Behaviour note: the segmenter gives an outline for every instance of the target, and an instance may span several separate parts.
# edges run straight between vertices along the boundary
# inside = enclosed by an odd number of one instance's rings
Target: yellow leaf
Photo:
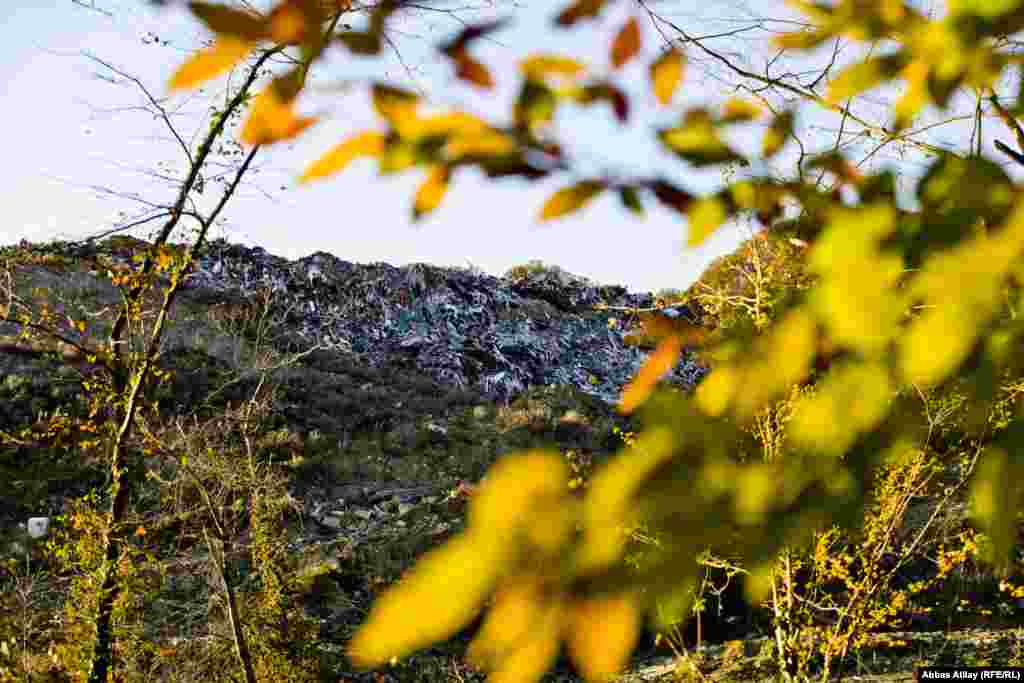
[[[421,216],[434,210],[441,202],[448,188],[450,176],[450,168],[446,165],[437,165],[432,168],[426,179],[419,188],[414,199],[413,219],[418,220]]]
[[[408,91],[383,84],[375,83],[372,89],[372,95],[373,105],[378,114],[389,122],[393,127],[397,127],[403,121],[416,119],[419,100],[419,96]]]
[[[737,97],[733,97],[726,101],[723,106],[723,113],[720,120],[724,123],[745,122],[754,120],[761,115],[762,111],[761,107],[754,101]]]
[[[464,534],[421,558],[410,573],[376,600],[366,623],[362,625],[349,645],[349,655],[358,666],[368,668],[381,665],[395,657],[400,658],[429,645],[449,637],[463,628],[476,616],[494,585],[501,560],[493,551],[497,546],[472,534]]]
[[[927,386],[939,383],[967,358],[977,338],[976,320],[974,314],[950,303],[948,309],[939,308],[930,310],[912,323],[900,342],[900,359],[903,372],[908,381],[918,385]]]
[[[907,65],[901,74],[906,84],[903,95],[895,104],[893,126],[896,132],[900,131],[910,125],[914,118],[929,101],[928,82],[929,65],[922,60],[915,60]]]
[[[537,450],[506,456],[498,461],[489,471],[486,478],[472,499],[468,513],[468,522],[470,529],[497,539],[504,539],[514,529],[521,527],[528,513],[544,499],[560,500],[567,494],[569,475],[565,460],[553,451]]]
[[[796,403],[790,425],[790,435],[797,445],[833,455],[839,455],[846,451],[861,434],[874,428],[887,414],[894,386],[887,368],[878,362],[835,366],[813,395],[802,398]]]
[[[762,604],[771,596],[773,583],[775,574],[774,571],[775,567],[772,562],[767,562],[756,566],[751,569],[749,574],[746,578],[745,585],[745,594],[750,604]]]
[[[306,182],[331,175],[340,171],[354,159],[361,156],[377,157],[384,151],[385,139],[381,133],[373,131],[366,131],[355,136],[336,146],[318,160],[309,166],[300,178],[298,182]]]
[[[585,67],[581,62],[571,58],[554,55],[541,54],[528,57],[520,63],[520,69],[528,79],[542,80],[549,75],[554,75],[574,78],[583,74]]]
[[[492,607],[488,610],[482,626],[467,650],[467,658],[473,665],[483,669],[493,669],[521,643],[527,638],[543,610],[544,600],[541,583],[534,577],[517,577],[499,588],[496,592]]]
[[[721,416],[726,410],[736,394],[739,382],[739,373],[737,369],[730,366],[724,365],[714,369],[698,386],[696,392],[696,397],[698,405],[705,414],[714,417]]]
[[[418,158],[416,143],[402,140],[390,140],[380,156],[378,167],[380,174],[394,174],[415,166]]]
[[[491,157],[508,155],[515,151],[516,146],[512,139],[503,134],[491,131],[478,135],[458,136],[449,140],[444,147],[444,155],[451,160],[455,160],[469,156],[476,156]]]
[[[719,198],[711,196],[703,198],[692,204],[688,212],[688,247],[698,246],[722,224],[728,216],[725,204]]]
[[[735,152],[721,139],[716,128],[715,122],[707,111],[702,109],[694,109],[687,113],[681,126],[658,130],[659,139],[679,156],[697,167],[733,161],[744,161],[742,157]]]
[[[620,68],[639,52],[641,44],[641,37],[639,24],[635,17],[631,17],[623,26],[614,39],[611,48],[611,61],[614,68]]]
[[[581,573],[609,566],[619,559],[625,545],[625,536],[620,529],[622,525],[629,522],[635,509],[632,499],[642,482],[659,466],[675,454],[675,443],[672,432],[665,426],[657,426],[647,430],[633,441],[622,455],[609,461],[593,477],[583,502],[584,542],[581,546],[578,561]]]
[[[650,395],[663,375],[674,367],[678,361],[681,351],[682,342],[680,337],[673,335],[662,340],[654,352],[650,354],[636,375],[625,388],[618,409],[621,414],[630,414]]]
[[[397,120],[394,125],[399,134],[404,138],[415,140],[431,137],[452,135],[469,136],[481,135],[486,133],[490,130],[488,124],[478,117],[465,112],[457,111],[420,118],[414,116]]]
[[[199,51],[178,68],[169,83],[169,88],[173,90],[193,88],[225,72],[247,56],[252,49],[253,43],[229,36],[219,35],[210,48]]]
[[[272,84],[258,94],[251,107],[248,119],[243,127],[241,138],[244,143],[252,145],[265,145],[295,137],[315,122],[315,117],[296,117],[290,103],[281,102]]]
[[[971,516],[993,542],[984,551],[985,557],[1001,571],[1012,567],[1014,546],[1018,531],[1015,514],[1024,498],[1024,465],[1016,458],[1011,459],[1005,449],[997,447],[988,447],[981,457],[978,470],[972,478],[970,495]]]
[[[664,53],[651,64],[649,72],[654,94],[661,104],[666,105],[670,104],[677,88],[682,81],[684,69],[684,54],[674,48]]]
[[[832,37],[832,32],[827,30],[813,30],[811,31],[800,31],[781,34],[772,39],[772,45],[779,49],[785,50],[789,49],[804,50],[812,49]]]
[[[780,478],[780,473],[777,467],[768,463],[749,463],[739,469],[731,484],[737,489],[733,499],[735,514],[735,519],[739,524],[749,526],[758,525],[765,522],[766,515],[776,499],[776,485]]]
[[[605,188],[604,183],[593,181],[584,181],[562,189],[553,194],[544,204],[540,213],[540,220],[547,220],[563,216],[579,210],[590,201]]]
[[[627,665],[640,633],[640,611],[632,595],[611,595],[586,599],[572,606],[570,621],[566,636],[569,652],[576,667],[588,681],[606,681],[618,675]]]
[[[843,100],[852,97],[872,88],[886,80],[895,77],[905,66],[905,57],[900,54],[873,57],[852,65],[843,70],[834,80],[829,83],[826,101],[832,105],[837,105]]]
[[[547,602],[533,623],[533,627],[522,642],[492,670],[488,678],[488,683],[531,683],[538,680],[554,662],[559,652],[564,625],[565,610],[560,601]]]

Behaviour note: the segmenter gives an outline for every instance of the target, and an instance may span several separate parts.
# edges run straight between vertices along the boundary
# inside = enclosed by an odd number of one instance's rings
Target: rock
[[[340,517],[330,514],[325,516],[320,519],[320,523],[327,527],[334,529],[339,529],[342,525],[342,520]]]

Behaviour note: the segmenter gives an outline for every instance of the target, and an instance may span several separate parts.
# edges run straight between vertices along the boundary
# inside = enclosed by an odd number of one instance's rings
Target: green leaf
[[[784,111],[775,116],[770,126],[766,131],[762,141],[761,155],[766,158],[770,158],[779,152],[793,133],[794,123],[794,113],[791,111]]]
[[[638,216],[644,215],[644,209],[640,201],[638,192],[635,188],[627,186],[619,187],[619,192],[620,200],[623,206]]]
[[[1009,14],[1022,7],[1022,0],[949,0],[948,7],[951,14],[955,16],[961,15],[982,17],[986,19],[998,19],[1004,15]]]
[[[382,46],[382,40],[378,34],[352,31],[348,31],[337,34],[333,39],[343,45],[354,54],[366,56],[376,55],[380,53]]]
[[[1012,552],[1017,536],[1017,512],[1024,501],[1024,467],[1018,458],[1012,459],[1004,448],[990,447],[983,453],[971,485],[971,515],[992,541],[987,559],[1003,571],[1012,566]],[[1020,439],[1015,439],[1017,449],[1021,446]]]
[[[557,106],[557,98],[554,92],[545,85],[528,79],[523,85],[514,107],[514,118],[517,126],[531,130],[552,120]]]

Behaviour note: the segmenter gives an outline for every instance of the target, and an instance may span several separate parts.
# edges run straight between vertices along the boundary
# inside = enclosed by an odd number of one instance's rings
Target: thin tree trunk
[[[129,393],[120,427],[113,444],[110,463],[110,484],[111,504],[107,515],[96,622],[96,633],[90,667],[89,683],[107,683],[113,652],[113,611],[121,589],[116,572],[116,564],[122,550],[119,528],[124,522],[132,481],[122,479],[127,463],[126,443],[130,434],[141,389],[145,384],[159,344],[167,315],[183,277],[192,264],[196,252],[202,245],[211,220],[203,221],[201,232],[189,250],[184,268],[174,273],[140,368],[130,380],[130,386],[124,386],[123,374],[116,389],[121,393],[128,388]],[[257,60],[243,86],[230,103],[216,126],[212,128],[201,146],[189,175],[181,189],[171,217],[155,241],[157,247],[165,244],[179,221],[185,201],[217,137],[223,132],[224,126],[231,113],[245,102],[246,96],[265,61],[276,51],[270,50]],[[132,308],[140,303],[143,290],[142,285],[135,285],[130,292],[111,333],[110,345],[115,367],[123,367],[121,351],[122,339]],[[218,212],[234,191],[257,150],[257,145],[236,174],[235,182],[226,191],[217,209]],[[148,254],[139,271],[143,276],[153,269],[153,257]]]

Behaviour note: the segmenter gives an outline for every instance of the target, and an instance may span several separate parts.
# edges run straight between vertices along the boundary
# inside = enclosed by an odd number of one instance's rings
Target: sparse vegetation
[[[607,681],[629,665],[637,642],[673,652],[680,678],[742,680],[761,674],[799,682],[868,670],[885,673],[924,663],[979,665],[1019,660],[1024,573],[1020,552],[1024,370],[1019,319],[1024,210],[1018,186],[980,147],[983,104],[1024,141],[1017,113],[996,95],[1002,68],[1022,62],[1003,40],[1024,26],[1015,7],[960,2],[939,20],[901,3],[804,5],[814,30],[781,35],[778,47],[797,51],[842,38],[894,43],[891,51],[835,75],[825,97],[792,85],[789,93],[832,107],[886,143],[914,144],[936,156],[917,188],[918,213],[898,208],[892,172],[866,173],[835,149],[800,160],[795,179],[734,177],[745,160],[720,134],[724,125],[766,123],[760,153],[771,160],[795,134],[793,111],[764,112],[755,100],[730,99],[719,113],[697,108],[656,135],[668,150],[696,167],[724,163],[724,189],[698,198],[663,178],[592,176],[556,191],[541,208],[542,220],[568,215],[609,191],[634,213],[650,198],[687,218],[691,243],[698,244],[727,220],[753,216],[767,229],[712,266],[688,291],[664,293],[653,309],[694,304],[702,322],[648,315],[641,335],[652,351],[613,412],[566,387],[532,387],[504,406],[481,405],[470,393],[440,387],[407,366],[365,368],[318,349],[290,350],[272,295],[212,308],[181,295],[183,277],[204,247],[208,231],[259,147],[296,137],[312,123],[291,108],[328,39],[362,55],[381,51],[387,20],[403,3],[378,3],[365,30],[334,31],[351,4],[283,1],[266,17],[198,2],[191,9],[221,38],[174,73],[173,87],[193,88],[255,52],[246,83],[213,119],[165,225],[150,242],[118,236],[106,244],[6,247],[0,255],[4,377],[0,385],[0,510],[22,517],[45,501],[54,508],[46,542],[32,529],[3,529],[0,544],[0,681],[379,680],[535,680],[571,665],[587,681]],[[387,130],[364,132],[309,167],[304,181],[331,175],[356,156],[378,157],[383,171],[429,166],[412,206],[415,219],[438,207],[457,165],[536,181],[570,165],[548,126],[560,104],[606,101],[623,121],[629,102],[610,76],[641,52],[640,17],[658,19],[642,2],[612,40],[609,74],[594,74],[574,58],[536,55],[520,63],[525,80],[509,126],[495,126],[465,112],[420,115],[416,94],[374,82],[371,96]],[[213,143],[245,109],[242,141],[252,146],[219,204],[185,244],[169,243]],[[932,148],[904,131],[928,102],[942,106],[961,88],[976,94],[978,145],[963,156]],[[866,89],[897,78],[908,83],[890,126],[872,126],[847,106]],[[470,26],[441,50],[463,80],[490,88],[492,76],[469,52],[473,42],[502,25]],[[657,388],[687,346],[698,346],[713,370],[691,396]],[[667,106],[682,79],[686,57],[670,46],[648,65],[653,96]],[[249,93],[267,58],[300,45],[299,64],[256,95]],[[214,353],[197,322],[189,349],[172,353],[170,341],[192,315],[231,340]],[[337,508],[312,514],[294,492],[341,482]],[[563,28],[598,15],[607,2],[570,3],[555,20]],[[962,643],[959,626],[1016,626],[1008,637]],[[563,270],[532,261],[508,272],[514,280]],[[737,643],[726,631],[741,617],[762,640]],[[801,206],[798,219],[778,221],[793,203]],[[941,634],[924,648],[922,631]]]

